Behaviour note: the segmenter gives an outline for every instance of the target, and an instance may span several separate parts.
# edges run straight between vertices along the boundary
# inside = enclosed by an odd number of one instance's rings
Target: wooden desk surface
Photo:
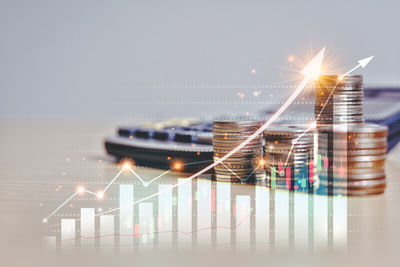
[[[4,252],[4,263],[18,262],[29,267],[32,259],[38,260],[44,255],[52,255],[52,247],[42,243],[46,236],[56,236],[57,240],[53,248],[60,252],[60,220],[67,217],[78,219],[80,208],[95,207],[97,212],[118,206],[118,183],[101,204],[93,200],[87,195],[73,201],[48,220],[47,224],[42,224],[42,219],[73,193],[78,185],[84,185],[94,191],[104,187],[119,170],[119,166],[106,157],[102,143],[104,136],[114,133],[115,125],[93,124],[65,122],[16,122],[4,121],[1,125],[0,142],[1,146],[0,189],[0,251]],[[241,236],[237,227],[232,228],[228,234],[238,240],[244,238],[244,245],[236,241],[235,247],[248,247],[261,252],[297,250],[296,244],[303,244],[299,251],[308,250],[311,242],[314,251],[325,250],[326,245],[348,253],[359,253],[369,263],[368,259],[396,259],[400,246],[400,185],[399,181],[400,165],[400,148],[396,147],[388,156],[386,166],[388,182],[387,190],[383,195],[359,198],[345,198],[345,215],[341,214],[340,220],[345,220],[345,229],[330,225],[325,229],[326,218],[319,218],[333,211],[321,209],[324,215],[317,212],[316,204],[314,204],[313,225],[299,231],[294,225],[294,232],[290,234],[290,218],[286,222],[279,218],[280,204],[276,204],[274,213],[275,218],[275,241],[258,242],[259,230],[255,228],[258,222],[256,214],[248,226],[249,232]],[[210,243],[211,248],[216,248],[219,240],[218,221],[210,223],[211,227],[216,224],[216,228],[208,233],[199,232],[180,244],[181,237],[172,235],[170,243],[181,245]],[[156,184],[145,188],[137,181],[126,175],[120,179],[119,183],[131,183],[140,188],[134,193],[143,198],[154,191],[158,184],[176,184],[177,178],[185,176],[179,173],[170,173]],[[248,185],[232,185],[231,192],[235,192],[230,205],[234,205],[236,196],[249,196],[250,203],[256,203],[258,189]],[[145,180],[158,175],[163,171],[138,167],[137,171]],[[211,181],[206,177],[202,177],[206,188],[218,188],[217,183]],[[288,199],[288,192],[276,191],[275,200]],[[327,203],[327,196],[315,196],[314,203]],[[294,213],[296,222],[307,218],[307,213],[301,216],[295,208]],[[340,242],[327,245],[327,240],[336,238],[337,230]],[[205,223],[193,216],[192,221],[196,221],[199,226]],[[323,226],[322,234],[317,229],[322,221]],[[202,193],[198,192],[197,201],[202,200]],[[313,241],[306,239],[313,231]],[[281,234],[288,240],[277,240]],[[193,185],[200,186],[197,180],[192,180]],[[199,203],[196,207],[199,213],[202,206]],[[268,195],[272,194],[269,190],[262,188]],[[228,237],[228,245],[234,242]],[[295,249],[291,248],[293,239]],[[307,240],[298,239],[299,235]],[[282,233],[281,224],[285,225]],[[299,197],[308,199],[307,195]]]

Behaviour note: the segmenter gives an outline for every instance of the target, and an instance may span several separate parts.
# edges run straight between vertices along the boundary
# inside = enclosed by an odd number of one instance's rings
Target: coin
[[[310,182],[308,178],[309,174],[308,162],[312,158],[314,142],[315,131],[309,127],[301,125],[292,126],[282,125],[275,125],[275,126],[268,128],[264,131],[266,160],[266,164],[267,180],[271,180],[272,167],[274,169],[276,188],[295,190],[302,190],[296,183],[296,179],[305,179],[308,188]],[[271,183],[267,183],[267,186],[271,186]],[[290,170],[290,174],[286,171]]]
[[[351,180],[343,181],[334,181],[330,182],[326,180],[320,178],[320,182],[321,186],[328,186],[330,185],[335,187],[336,188],[346,188],[349,190],[353,190],[368,189],[375,188],[386,187],[386,181],[385,179],[365,180],[349,181]]]
[[[333,188],[332,190],[332,194],[334,195],[338,195],[357,196],[367,196],[371,195],[380,194],[384,193],[385,189],[386,188],[382,187],[380,188],[376,188],[361,190],[350,190],[339,188]],[[319,195],[320,194],[327,194],[328,192],[328,188],[326,187],[320,186],[317,191]]]
[[[362,124],[358,123],[353,125],[335,125],[318,127],[319,136],[318,139],[318,153],[322,155],[328,155],[329,168],[336,164],[340,164],[340,167],[330,170],[326,169],[318,171],[317,174],[321,181],[321,189],[329,187],[330,193],[360,196],[381,193],[383,193],[386,186],[385,172],[384,169],[387,147],[387,127],[370,123]],[[322,192],[326,193],[328,189],[324,189]]]
[[[350,135],[356,135],[354,136],[365,134],[372,134],[374,135],[368,137],[374,137],[377,133],[381,137],[385,137],[388,130],[389,129],[385,126],[372,123],[364,123],[366,124],[344,125],[340,125],[330,126],[319,128],[319,132],[325,133],[326,132],[343,132]]]
[[[215,179],[218,181],[246,182],[252,180],[256,180],[265,179],[265,172],[264,168],[260,168],[255,162],[263,156],[263,137],[262,133],[253,138],[245,145],[240,149],[234,153],[223,162],[214,167],[215,175]],[[262,121],[215,121],[213,124],[213,138],[212,142],[214,149],[214,161],[217,162],[223,157],[229,153],[251,137],[262,125]]]
[[[363,85],[362,76],[347,76],[341,77],[337,75],[323,75],[316,81],[315,96],[315,110],[314,112],[317,125],[334,124],[350,124],[364,122],[363,113]]]
[[[347,143],[344,141],[343,140],[340,144],[339,141],[335,141],[335,145],[347,146],[348,148],[353,150],[358,149],[382,149],[387,147],[387,142],[375,142],[351,143]],[[323,147],[328,147],[328,142],[326,141],[322,141],[318,143]]]
[[[387,150],[385,146],[385,148],[369,149],[339,149],[337,148],[333,149],[329,149],[329,150],[323,147],[318,147],[319,151],[323,154],[328,154],[326,153],[331,152],[336,156],[341,156],[345,157],[349,156],[353,156],[382,155],[386,155]]]
[[[385,177],[386,177],[384,172],[380,173],[372,174],[364,174],[354,175],[346,174],[346,173],[340,176],[341,175],[335,174],[333,175],[332,180],[336,180],[341,181],[346,180],[351,181],[366,180],[370,180],[385,179]],[[322,181],[322,179],[328,180],[328,177],[319,175],[319,177]]]

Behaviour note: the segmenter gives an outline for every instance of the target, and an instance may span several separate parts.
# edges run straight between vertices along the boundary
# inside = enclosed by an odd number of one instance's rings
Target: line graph
[[[226,169],[239,179],[242,182],[246,182],[259,168],[264,166],[265,163],[264,160],[261,159],[257,164],[253,170],[248,174],[246,178],[242,178],[237,175],[234,171],[225,164],[223,162],[219,163]],[[215,158],[217,158],[216,156]]]
[[[326,240],[330,229],[326,223],[329,214],[343,224],[347,218],[345,198],[333,198],[333,209],[328,208],[327,199],[323,196],[316,195],[310,205],[308,194],[294,194],[290,198],[286,191],[281,190],[271,191],[263,186],[251,186],[249,190],[242,191],[243,186],[226,183],[213,183],[199,178],[188,194],[187,188],[181,188],[176,191],[161,195],[156,200],[138,205],[135,209],[122,210],[118,213],[102,216],[98,220],[94,214],[96,207],[89,207],[81,208],[80,227],[72,217],[72,214],[64,214],[61,220],[61,229],[56,232],[50,230],[48,234],[55,236],[57,241],[53,244],[57,250],[69,251],[71,249],[94,246],[106,251],[111,248],[138,247],[147,246],[160,248],[171,245],[178,247],[183,247],[187,244],[198,246],[206,245],[219,246],[227,244],[236,245],[243,244],[247,246],[251,244],[258,245],[268,242],[274,247],[285,247],[291,244],[296,244],[300,247],[305,247],[311,242]],[[347,233],[347,228],[340,228],[333,231],[334,240],[345,240]],[[120,184],[120,197],[128,191],[135,192],[132,184]],[[158,190],[172,185],[160,184]],[[310,241],[309,236],[310,231],[316,234]],[[206,191],[211,189],[211,193],[202,194]],[[289,222],[294,218],[294,225]],[[133,194],[129,194],[133,199]]]
[[[360,67],[365,68],[368,63],[374,58],[374,56],[370,56],[370,57],[365,58],[358,61],[360,63],[348,71],[344,74],[339,76],[337,81],[322,107],[320,111],[312,124],[302,133],[296,138],[293,141],[286,160],[284,166],[285,168],[292,153],[294,147],[297,143],[305,134],[314,129],[315,129],[316,125],[316,121],[320,118],[327,105],[341,80],[345,77],[349,75],[354,71]],[[314,141],[314,147],[316,143]]]
[[[175,184],[169,188],[163,190],[138,200],[132,202],[126,205],[122,206],[102,212],[95,214],[98,216],[106,214],[120,209],[126,207],[132,206],[169,191],[183,183],[186,183],[214,168],[216,166],[220,164],[245,146],[264,131],[267,128],[281,116],[303,90],[305,88],[309,81],[318,79],[320,72],[326,47],[324,48],[299,72],[305,76],[303,79],[290,96],[278,110],[257,130],[245,140],[232,150],[226,154],[222,157],[217,159],[212,163],[206,167],[182,181]],[[48,216],[43,219],[43,221],[45,224],[50,216],[51,216],[58,210],[68,202],[66,200],[63,204],[56,208],[56,211],[54,211]],[[76,194],[74,194],[67,200],[71,200]],[[119,176],[118,175],[112,179],[115,181]],[[138,178],[143,184],[143,179]]]
[[[325,51],[325,46],[303,69],[300,73],[306,76],[303,79],[291,95],[279,109],[257,130],[243,142],[222,157],[217,159],[211,164],[194,174],[187,178],[181,182],[175,184],[169,188],[132,202],[129,204],[96,214],[98,216],[112,212],[120,209],[125,207],[132,206],[147,200],[171,190],[177,187],[182,183],[186,183],[190,181],[204,173],[210,170],[221,163],[241,149],[245,146],[260,134],[275,121],[279,118],[284,111],[289,107],[306,86],[310,80],[318,78],[320,72]]]
[[[202,228],[191,231],[174,230],[166,231],[158,231],[141,233],[125,234],[117,233],[100,235],[92,236],[84,236],[80,235],[73,238],[62,240],[60,241],[68,242],[66,241],[71,241],[81,239],[91,240],[92,239],[96,239],[114,236],[129,237],[138,237],[146,235],[155,234],[161,234],[176,233],[184,235],[191,235],[195,233],[217,229],[233,230],[237,228],[243,224],[248,220],[250,216],[254,215],[254,213],[250,213],[239,221],[240,222],[233,226],[223,226],[223,225],[207,227]],[[270,212],[272,211],[271,209]]]
[[[133,167],[131,163],[127,162],[123,164],[121,169],[110,181],[103,190],[96,192],[91,191],[80,185],[75,192],[47,216],[41,220],[45,223],[47,223],[49,218],[53,216],[59,210],[66,205],[76,196],[85,193],[89,194],[94,195],[99,199],[103,199],[106,192],[124,172],[124,171],[128,171],[134,175],[142,184],[144,187],[148,187],[148,186],[164,176],[174,170],[180,170],[183,166],[190,165],[205,163],[211,161],[200,161],[196,162],[192,162],[184,164],[179,163],[175,163],[173,167],[148,181],[146,181],[134,171]]]
[[[157,196],[166,192],[178,186],[182,183],[186,183],[213,168],[234,154],[246,145],[260,134],[274,122],[291,104],[302,91],[311,79],[315,79],[314,80],[318,79],[322,63],[325,50],[325,46],[303,69],[300,73],[306,76],[305,77],[286,101],[262,126],[238,146],[224,156],[216,160],[211,164],[203,169],[187,178],[183,181],[174,185],[170,189],[166,189],[157,193],[155,193],[124,206],[113,209],[96,214],[98,216],[112,212],[120,209],[124,207],[132,206]],[[354,70],[359,67],[358,66],[345,73],[347,75],[349,74]],[[366,63],[368,63],[372,58],[371,56]],[[361,63],[358,65],[362,66]]]
[[[99,216],[110,213],[123,208],[135,205],[169,191],[177,187],[181,184],[186,183],[203,174],[212,169],[219,164],[224,165],[223,162],[245,146],[260,134],[281,116],[303,90],[311,79],[318,79],[322,63],[325,50],[325,46],[303,69],[300,73],[305,76],[303,79],[290,96],[278,110],[256,131],[244,141],[232,150],[222,157],[214,160],[214,162],[180,182],[178,182],[170,187],[127,204],[116,208],[94,214],[95,216]],[[85,189],[81,189],[76,192],[59,206],[51,213],[43,219],[43,222],[47,222],[48,218],[55,214],[60,209],[76,196],[77,194],[85,192],[92,194],[96,194],[97,198],[102,198],[108,189],[118,178],[122,173],[125,168],[123,168],[107,185],[104,190],[97,193],[92,192]],[[147,186],[175,169],[173,168],[168,170],[147,182],[142,179],[132,168],[127,168],[142,184],[143,186]],[[347,75],[360,66],[365,67],[361,63],[356,67],[345,73]],[[372,59],[370,56],[368,63]]]

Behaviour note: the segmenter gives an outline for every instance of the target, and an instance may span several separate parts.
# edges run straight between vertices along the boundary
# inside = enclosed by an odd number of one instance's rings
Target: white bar
[[[180,183],[178,187],[178,241],[180,246],[185,245],[192,245],[192,233],[191,235],[192,227],[192,186],[191,182],[181,183],[184,179],[178,179],[178,183]]]
[[[289,241],[289,192],[277,190],[275,193],[275,248],[282,249],[288,249]]]
[[[46,236],[42,238],[42,250],[46,252],[55,252],[57,248],[56,243],[56,236]]]
[[[172,241],[172,205],[173,207],[172,200],[172,189],[163,193],[158,196],[158,211],[157,226],[159,234],[158,237],[158,241],[160,245],[165,244],[170,244]],[[171,188],[171,185],[166,185],[160,184],[158,187],[159,192],[167,190]]]
[[[143,245],[149,246],[153,247],[153,241],[155,233],[155,225],[153,213],[153,204],[151,203],[140,203],[139,206],[139,225],[140,243]]]
[[[319,133],[317,132],[316,131],[313,135],[313,158],[314,174],[314,178],[316,177],[316,173],[315,170],[317,166],[318,156],[318,151]]]
[[[128,245],[133,245],[134,224],[133,217],[133,206],[129,205],[134,201],[134,185],[120,185],[120,214],[119,223],[120,227],[119,231],[120,235],[119,241],[121,246],[124,247]],[[122,236],[127,235],[129,236]]]
[[[326,177],[328,176],[328,168],[324,167],[324,159],[327,158],[328,154],[328,149],[324,148],[320,150],[319,151],[322,162],[320,162],[321,166],[320,170],[318,173],[319,176],[321,180],[326,181]],[[328,134],[325,133],[321,134],[322,133],[318,134],[318,140],[322,140],[327,143],[328,143],[329,138]],[[317,154],[317,159],[313,159],[315,160],[318,160],[318,156]],[[318,165],[315,165],[315,169],[317,166]],[[327,193],[324,194],[327,195]]]
[[[318,177],[319,173],[317,172],[318,160],[319,159],[318,154],[319,133],[315,132],[313,135],[313,171],[313,175],[312,179],[314,182],[318,180]],[[310,176],[309,178],[311,178]]]
[[[222,244],[227,244],[231,242],[231,229],[230,231],[231,223],[231,183],[217,183],[216,204],[216,223],[219,228],[217,228],[217,243]]]
[[[100,218],[100,238],[99,243],[100,241],[100,246],[106,250],[109,248],[113,248],[114,246],[115,235],[114,220],[114,215],[101,215]]]
[[[264,187],[256,187],[255,219],[256,227],[256,232],[255,236],[256,240],[256,243],[259,243],[263,245],[269,245],[269,218],[270,214],[269,209],[269,191]]]
[[[328,244],[328,197],[319,195],[314,195],[314,250],[326,249]]]
[[[75,230],[76,232],[75,225],[75,219],[61,219],[61,246],[63,250],[67,250],[71,249],[75,247],[76,239],[75,240],[76,236]]]
[[[347,249],[347,198],[345,197],[335,197],[333,201],[333,235],[334,249],[343,251]]]
[[[95,212],[94,208],[81,208],[81,218],[80,222],[81,226],[81,246],[84,247],[94,249],[95,239]]]
[[[197,205],[197,237],[198,243],[203,244],[207,244],[211,243],[211,228],[210,230],[211,224],[211,183],[206,180],[197,180],[197,190],[198,194]]]
[[[245,196],[239,195],[237,196],[236,197],[236,246],[238,246],[249,247],[250,239],[250,196],[246,195]]]
[[[295,250],[302,251],[306,251],[308,248],[308,215],[309,217],[308,210],[308,194],[302,193],[294,192],[294,246]]]
[[[345,175],[341,176],[340,173],[340,169],[343,168],[344,170],[347,169],[347,150],[348,152],[347,146],[347,142],[343,142],[343,140],[348,140],[347,130],[347,125],[345,124],[341,125],[333,125],[334,131],[338,132],[333,134],[333,148],[339,149],[342,151],[339,159],[332,163],[338,167],[333,171],[335,179],[333,188],[334,195],[347,195],[347,188],[341,188],[340,192],[337,192],[337,190],[335,190],[335,183],[347,184],[347,170]],[[342,131],[341,132],[337,131],[337,127],[338,128]],[[339,177],[341,179],[338,181]],[[335,158],[335,154],[333,154],[334,156]]]

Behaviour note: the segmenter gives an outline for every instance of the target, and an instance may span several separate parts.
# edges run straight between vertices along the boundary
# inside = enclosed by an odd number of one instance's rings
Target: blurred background
[[[357,60],[372,55],[376,56],[373,63],[361,72],[367,85],[383,85],[394,86],[400,84],[400,55],[399,16],[400,2],[395,0],[387,1],[345,1],[259,1],[249,0],[209,1],[170,1],[160,0],[126,1],[82,0],[59,1],[41,0],[34,1],[2,0],[0,4],[0,117],[6,119],[23,118],[70,119],[82,118],[91,119],[133,119],[144,114],[153,116],[183,113],[188,116],[205,112],[200,105],[161,105],[171,101],[204,101],[237,99],[237,93],[242,92],[249,100],[253,100],[257,90],[260,101],[275,91],[283,92],[282,88],[271,85],[286,84],[298,77],[296,73],[311,56],[327,45],[327,61],[333,71],[344,70],[357,64]],[[290,93],[290,89],[285,89],[281,96]]]
[[[92,0],[0,0],[0,122],[0,236],[1,261],[10,266],[71,266],[70,261],[87,264],[88,260],[77,257],[54,258],[54,264],[31,260],[43,257],[48,262],[50,253],[42,253],[41,240],[43,236],[58,235],[59,226],[51,221],[52,228],[42,223],[44,218],[72,193],[79,184],[89,185],[96,192],[118,172],[120,167],[107,157],[104,148],[104,136],[115,132],[117,125],[157,119],[197,117],[210,119],[215,116],[234,113],[245,114],[263,110],[287,97],[302,78],[298,72],[322,47],[326,46],[323,73],[340,74],[356,66],[358,60],[374,55],[374,60],[364,69],[357,69],[353,74],[363,74],[366,86],[400,86],[400,20],[399,16],[400,0],[277,1],[243,0],[132,0],[128,1]],[[348,224],[347,245],[353,252],[360,249],[362,259],[371,264],[382,253],[382,259],[398,261],[399,241],[399,222],[398,209],[400,185],[396,179],[400,172],[398,152],[389,153],[387,175],[390,179],[387,192],[377,198],[350,201],[346,208]],[[58,223],[60,218],[78,218],[80,207],[87,207],[87,196],[82,202],[76,201],[51,220]],[[141,167],[140,172],[147,181],[165,171]],[[135,198],[151,194],[157,189],[137,184]],[[118,188],[115,184],[115,197],[106,204],[117,207]],[[198,262],[204,266],[204,259],[209,259],[218,264],[213,257],[202,257]],[[168,180],[161,182],[176,183],[177,173]],[[248,264],[247,257],[234,262]],[[249,192],[237,191],[241,194],[250,196]],[[114,265],[102,260],[101,265]],[[327,259],[325,254],[321,254],[325,264]],[[132,263],[133,258],[126,258],[126,262]],[[289,260],[299,258],[284,256]],[[313,106],[309,105],[312,117]]]

